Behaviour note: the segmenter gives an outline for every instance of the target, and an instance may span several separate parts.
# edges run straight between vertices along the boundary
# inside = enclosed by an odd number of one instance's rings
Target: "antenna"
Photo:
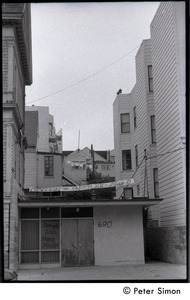
[[[78,151],[80,148],[80,130],[79,130],[78,143]]]

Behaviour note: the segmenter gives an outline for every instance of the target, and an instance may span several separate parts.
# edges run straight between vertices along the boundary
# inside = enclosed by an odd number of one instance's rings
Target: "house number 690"
[[[98,224],[99,229],[100,228],[105,227],[109,228],[112,227],[112,221],[105,221],[101,222],[101,220]]]

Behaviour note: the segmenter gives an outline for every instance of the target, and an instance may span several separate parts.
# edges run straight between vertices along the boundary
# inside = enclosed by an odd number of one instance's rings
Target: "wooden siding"
[[[185,17],[182,10],[177,10],[178,6],[172,2],[162,2],[155,16],[151,25],[152,56],[153,66],[154,94],[155,100],[156,122],[156,133],[158,154],[163,154],[176,149],[183,147],[181,140],[184,134],[182,121],[185,101],[183,76],[180,74],[185,73],[185,65],[181,65],[185,58],[181,57],[185,36],[183,30],[179,31],[176,26],[182,23]],[[161,226],[177,226],[185,224],[185,184],[184,171],[185,165],[183,153],[184,149],[173,153],[169,153],[158,157],[159,179],[159,187],[160,195],[164,200],[160,206],[160,222]],[[181,44],[177,44],[180,38]],[[179,69],[181,73],[179,74]]]
[[[35,152],[31,153],[29,152],[25,152],[25,189],[27,189],[31,187],[36,187],[37,181],[37,154]]]

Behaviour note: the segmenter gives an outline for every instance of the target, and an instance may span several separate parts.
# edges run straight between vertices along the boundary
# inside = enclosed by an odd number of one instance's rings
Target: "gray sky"
[[[33,85],[26,87],[26,105],[48,106],[50,112],[54,117],[56,131],[62,128],[63,138],[63,150],[75,150],[78,146],[78,138],[80,129],[80,149],[93,144],[95,150],[106,150],[114,148],[113,127],[113,105],[117,91],[121,88],[124,93],[130,93],[135,83],[135,56],[143,39],[150,39],[150,25],[160,2],[133,2],[61,3],[31,3],[32,23],[32,48],[33,70]]]

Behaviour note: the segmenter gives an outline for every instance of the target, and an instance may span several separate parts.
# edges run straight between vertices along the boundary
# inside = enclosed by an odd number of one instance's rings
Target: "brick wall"
[[[186,264],[186,226],[179,226],[177,227],[170,227],[148,228],[145,229],[145,246],[146,256],[152,260],[156,260],[166,262],[180,264]]]

